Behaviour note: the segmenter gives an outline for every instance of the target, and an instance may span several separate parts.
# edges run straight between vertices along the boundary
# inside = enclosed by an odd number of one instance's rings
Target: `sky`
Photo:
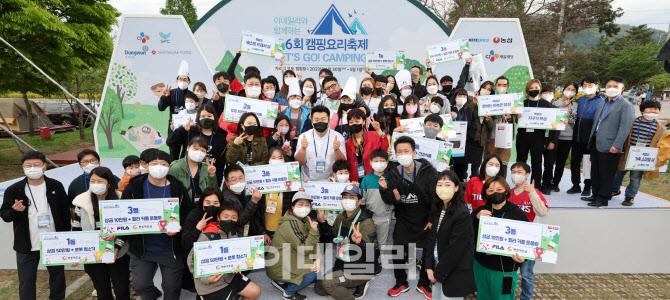
[[[667,31],[670,24],[670,0],[613,0],[613,6],[623,8],[624,12],[623,16],[616,20],[616,23],[634,25],[648,24],[648,27],[655,28],[660,30]],[[165,0],[110,0],[110,4],[117,8],[122,14],[159,14],[159,9],[165,5]],[[193,3],[196,7],[199,19],[215,5],[221,0],[193,0]]]

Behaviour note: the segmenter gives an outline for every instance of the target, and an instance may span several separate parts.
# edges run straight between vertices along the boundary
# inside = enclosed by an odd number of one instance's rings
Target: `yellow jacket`
[[[658,156],[658,161],[656,167],[657,169],[665,164],[670,158],[670,134],[658,119],[656,122],[657,128],[652,140],[650,147],[660,148]],[[618,167],[619,170],[624,171],[630,147],[630,143],[632,134],[632,126],[627,140],[624,146],[624,152],[620,159]],[[644,173],[643,178],[658,178],[660,174],[657,172],[652,172],[648,171]],[[633,122],[633,126],[638,119],[643,117],[639,117]]]

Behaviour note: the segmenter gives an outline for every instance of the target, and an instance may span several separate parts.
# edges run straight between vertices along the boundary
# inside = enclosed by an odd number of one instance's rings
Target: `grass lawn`
[[[19,299],[19,282],[16,270],[0,270],[0,299]],[[36,295],[38,299],[49,299],[49,276],[47,270],[38,270],[36,285],[37,289]],[[85,274],[83,270],[81,271],[65,271],[66,283],[72,283]],[[66,299],[86,299],[84,298],[76,298],[74,297],[80,289],[83,294],[84,293],[83,288],[88,285],[90,285],[90,290],[88,290],[89,296],[93,289],[93,284],[89,281],[88,283],[83,285],[78,291],[74,293]]]

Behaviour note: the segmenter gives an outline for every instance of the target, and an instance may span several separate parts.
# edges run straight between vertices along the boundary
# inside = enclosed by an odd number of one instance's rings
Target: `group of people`
[[[621,97],[625,79],[614,76],[605,82],[605,94],[601,93],[598,79],[590,76],[565,85],[561,97],[554,97],[554,89],[532,78],[526,85],[524,107],[568,108],[565,131],[518,129],[516,141],[517,158],[510,167],[512,188],[506,179],[512,149],[496,148],[494,129],[498,123],[516,123],[522,115],[478,116],[478,96],[508,93],[509,80],[503,76],[483,83],[472,97],[463,87],[468,78],[470,58],[466,62],[456,85],[450,75],[438,79],[429,67],[422,84],[423,68],[416,66],[389,76],[371,74],[359,84],[350,77],[343,88],[329,69],[320,70],[318,80],[285,70],[281,87],[274,76],[262,77],[256,67],[246,67],[242,84],[232,74],[241,54],[239,50],[228,71],[212,76],[217,89],[208,100],[204,84],[194,84],[194,92],[189,91],[190,77],[180,74],[177,89],[163,91],[158,108],[197,113],[194,120],[171,130],[167,143],[171,153],[147,148],[139,157],[132,155],[123,159],[124,174],[119,178],[102,165],[98,153],[85,149],[77,157],[84,174],[71,181],[67,193],[59,181],[45,176],[47,158],[40,152],[26,152],[21,159],[26,177],[6,189],[0,213],[4,221],[13,223],[21,299],[34,299],[41,232],[100,229],[99,201],[124,199],[179,198],[180,232],[109,237],[103,239],[114,242],[115,263],[83,265],[101,299],[129,299],[131,271],[133,290],[144,299],[178,299],[182,288],[197,292],[199,299],[223,299],[235,294],[251,300],[260,297],[261,289],[242,272],[194,278],[193,246],[195,242],[262,235],[267,249],[265,272],[285,299],[307,299],[298,292],[315,282],[314,292],[338,299],[362,299],[375,277],[389,261],[397,283],[387,293],[394,298],[410,290],[407,271],[415,266],[420,269],[416,290],[429,299],[459,299],[476,292],[479,299],[513,299],[520,270],[522,300],[533,297],[534,260],[474,252],[480,217],[484,216],[532,222],[550,211],[544,195],[557,191],[569,152],[573,186],[567,193],[581,193],[591,206],[607,206],[625,175],[625,154],[631,145],[664,148],[669,135],[657,119],[661,104],[648,100],[639,105],[643,116],[635,118],[632,105]],[[302,181],[348,183],[342,191],[341,213],[312,209],[312,197],[304,191],[262,194],[257,188],[246,196],[245,166],[282,163],[298,161]],[[409,131],[399,120],[424,117],[424,136],[437,140],[445,113],[455,120],[467,122],[466,156],[452,159],[449,168],[439,173],[429,160],[418,157],[416,143],[410,135],[391,140],[392,133]],[[223,121],[221,114],[228,94],[278,103],[282,109],[272,128],[264,128],[255,113],[244,113],[236,123]],[[49,266],[51,299],[63,299],[65,292],[63,267]],[[632,171],[623,205],[632,205],[642,177],[654,176],[655,172]],[[324,244],[336,246],[334,267],[323,275]],[[590,153],[591,175],[581,190],[580,162]],[[154,286],[153,279],[158,267],[161,271],[162,293]],[[385,245],[392,245],[393,251],[384,251]],[[389,161],[393,152],[397,161]]]

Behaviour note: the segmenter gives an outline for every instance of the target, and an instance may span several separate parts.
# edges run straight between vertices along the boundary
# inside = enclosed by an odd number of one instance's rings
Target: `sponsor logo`
[[[490,60],[492,62],[498,59],[513,59],[513,55],[506,55],[497,53],[493,50],[492,50],[488,53],[490,54],[485,55],[485,58]]]
[[[140,32],[140,34],[137,38],[137,40],[143,42],[141,43],[145,43],[150,40],[150,37],[143,32]]]
[[[166,33],[162,32],[159,32],[159,35],[161,38],[160,42],[163,43],[170,43],[170,39],[171,33],[170,32]]]
[[[42,238],[44,239],[42,240],[58,240],[60,239],[56,236],[46,236]]]
[[[469,38],[468,41],[472,43],[483,42],[490,42],[490,39],[476,38]]]
[[[332,4],[315,27],[314,29],[308,31],[309,34],[316,35],[333,35],[333,33],[342,33],[352,35],[360,34],[367,35],[367,32],[357,17],[359,13],[355,10],[352,12],[347,12],[348,18],[354,18],[351,24],[347,23],[334,4]]]
[[[493,41],[495,44],[502,43],[511,43],[513,42],[513,38],[507,38],[495,37],[494,36]]]

